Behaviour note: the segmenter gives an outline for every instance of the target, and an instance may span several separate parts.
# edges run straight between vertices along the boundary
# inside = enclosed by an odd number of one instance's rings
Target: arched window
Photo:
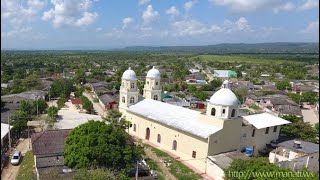
[[[154,95],[154,99],[153,97],[154,100],[158,100],[158,95]]]
[[[216,110],[217,109],[213,108],[211,110],[211,115],[214,116],[215,116],[216,112]]]
[[[135,88],[135,84],[133,83],[131,83],[131,87],[132,89]]]
[[[157,142],[160,143],[161,143],[161,135],[159,133],[157,136]]]
[[[122,103],[125,103],[125,97],[122,97]]]
[[[149,81],[147,81],[147,85],[149,85]]]
[[[136,124],[134,124],[133,127],[133,131],[136,132]]]
[[[175,150],[176,152],[177,148],[177,141],[175,140],[173,141],[172,150]]]
[[[231,117],[235,117],[235,109],[233,109],[231,115]]]
[[[156,82],[156,85],[158,85],[158,82]]]
[[[134,97],[130,97],[130,104],[134,103]]]

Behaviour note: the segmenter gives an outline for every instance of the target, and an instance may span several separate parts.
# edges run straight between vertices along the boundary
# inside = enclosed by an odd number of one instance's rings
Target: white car
[[[21,157],[21,152],[17,150],[14,150],[12,155],[11,162],[12,165],[18,165],[20,161]]]

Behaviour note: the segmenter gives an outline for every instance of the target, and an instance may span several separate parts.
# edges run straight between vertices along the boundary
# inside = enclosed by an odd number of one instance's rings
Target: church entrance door
[[[146,135],[145,139],[148,140],[149,140],[150,136],[150,129],[148,127],[146,130]]]

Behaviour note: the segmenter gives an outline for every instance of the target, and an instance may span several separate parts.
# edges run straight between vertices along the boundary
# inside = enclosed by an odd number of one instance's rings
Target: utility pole
[[[37,118],[39,113],[38,104],[38,95],[36,96],[37,100]]]
[[[137,160],[136,168],[136,172],[135,179],[138,180],[138,162]]]

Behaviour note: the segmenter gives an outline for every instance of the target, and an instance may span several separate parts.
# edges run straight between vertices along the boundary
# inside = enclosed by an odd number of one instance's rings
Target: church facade
[[[123,73],[120,91],[120,97],[119,110],[132,125],[129,130],[130,134],[151,142],[161,148],[174,154],[202,172],[206,173],[206,169],[208,157],[222,153],[242,150],[247,147],[253,148],[255,155],[268,144],[273,140],[278,139],[281,125],[289,123],[289,122],[269,114],[264,113],[257,116],[253,115],[241,117],[239,114],[240,103],[235,94],[231,91],[227,79],[223,84],[220,90],[213,94],[207,104],[206,114],[197,111],[165,103],[160,101],[161,90],[160,83],[160,72],[154,67],[147,72],[146,83],[143,90],[143,98],[139,97],[139,91],[137,87],[137,80],[135,72],[130,68]]]

